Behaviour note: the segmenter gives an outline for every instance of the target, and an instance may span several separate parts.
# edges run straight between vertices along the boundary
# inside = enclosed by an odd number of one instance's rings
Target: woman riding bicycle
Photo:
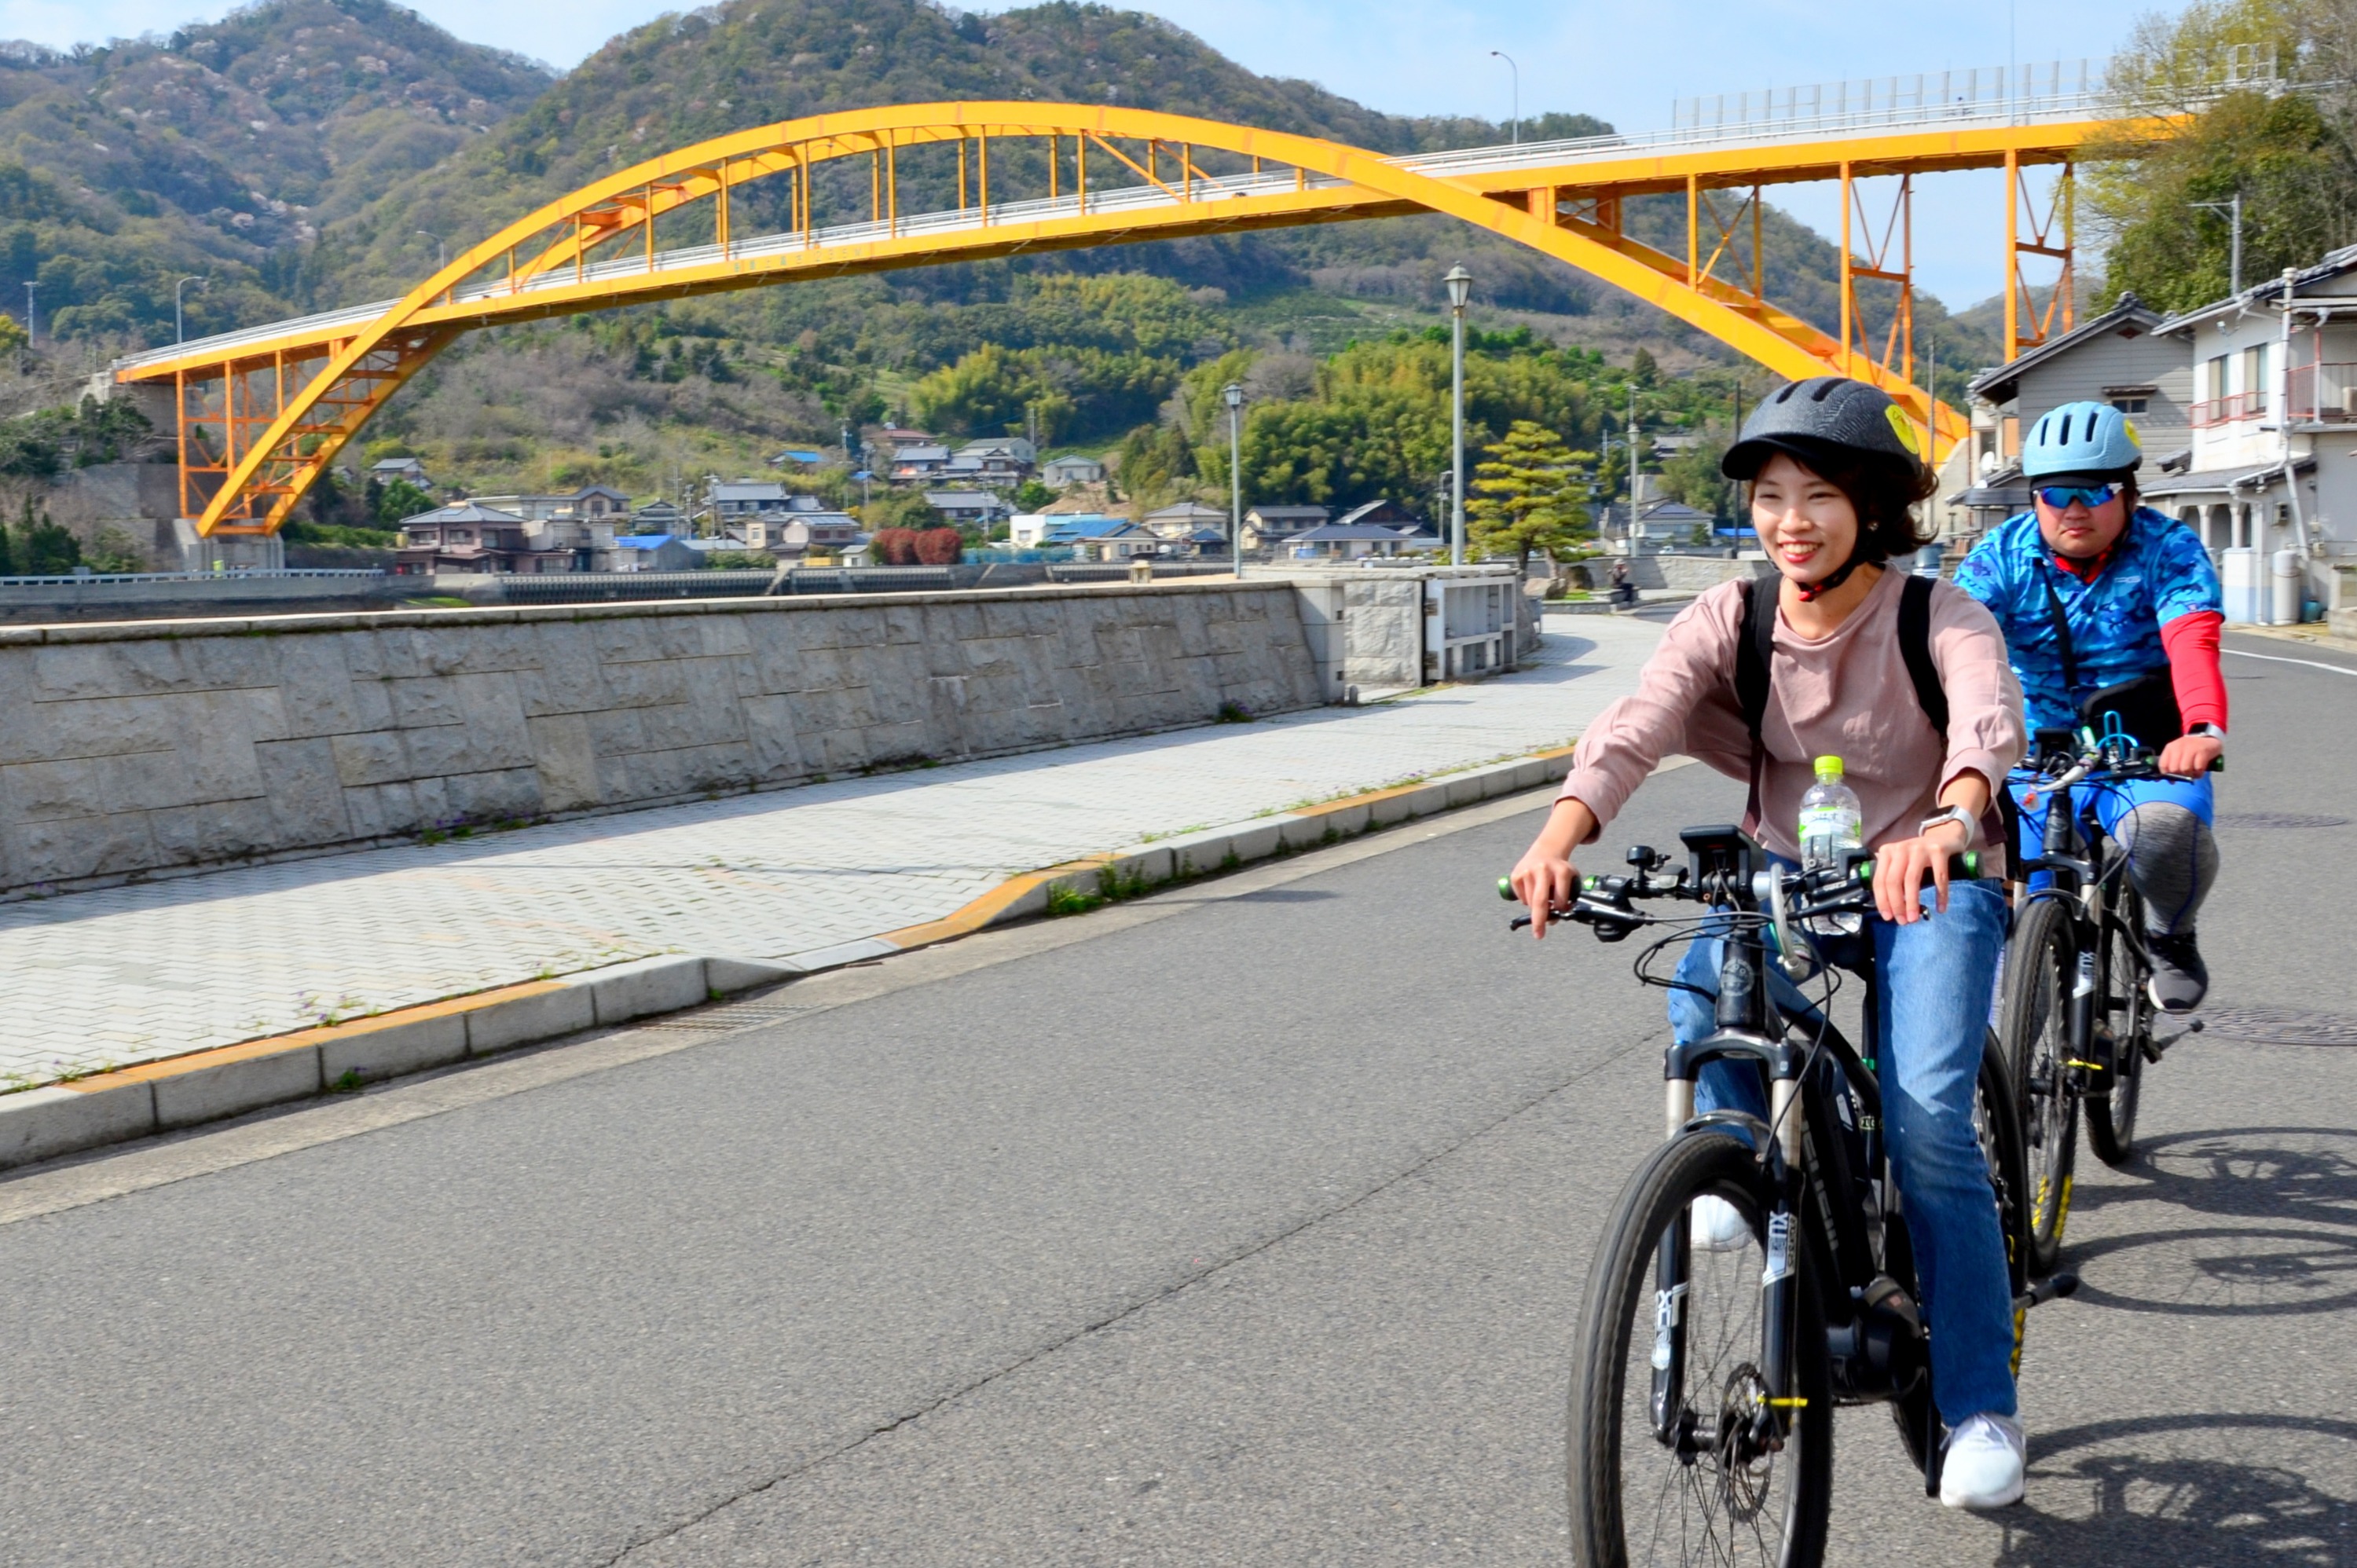
[[[1927,647],[1948,712],[1944,737],[1923,709],[1902,622],[1903,574],[1884,565],[1924,543],[1910,510],[1932,487],[1904,414],[1877,388],[1825,376],[1781,387],[1757,408],[1721,464],[1727,477],[1750,482],[1753,525],[1777,573],[1772,611],[1763,582],[1759,614],[1774,614],[1768,696],[1754,734],[1737,689],[1747,585],[1731,582],[1705,593],[1672,622],[1632,695],[1611,705],[1584,735],[1555,806],[1511,879],[1538,934],[1575,897],[1574,849],[1595,839],[1665,752],[1682,751],[1753,786],[1744,829],[1781,859],[1798,862],[1797,819],[1819,755],[1837,755],[1863,808],[1863,847],[1874,851],[1877,918],[1858,936],[1818,940],[1831,961],[1855,963],[1869,949],[1879,973],[1884,1112],[1929,1316],[1936,1404],[1950,1433],[1940,1495],[1950,1507],[2001,1507],[2021,1497],[2025,1445],[2015,1414],[2013,1304],[1994,1192],[1972,1115],[1989,1002],[2007,917],[1996,880],[1949,882],[1950,855],[1978,847],[1992,875],[2003,861],[1992,792],[2026,748],[2017,687],[1990,614],[1953,586],[1931,584]],[[1673,1032],[1684,1043],[1711,1033],[1720,939],[1705,934],[1687,950],[1670,1004]],[[1719,1061],[1703,1069],[1695,1107],[1766,1111],[1757,1071]],[[1749,1222],[1721,1198],[1695,1202],[1696,1246],[1741,1245]],[[1776,974],[1780,1005],[1794,1015],[1811,1011],[1797,991]]]

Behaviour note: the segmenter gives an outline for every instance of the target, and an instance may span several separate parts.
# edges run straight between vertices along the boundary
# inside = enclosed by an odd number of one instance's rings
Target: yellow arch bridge
[[[1437,210],[1494,231],[1627,290],[1788,378],[1838,371],[1885,385],[1915,417],[1937,456],[1965,435],[1965,420],[1914,384],[1910,219],[1913,175],[1979,167],[2006,169],[2007,348],[2018,350],[2071,325],[2070,165],[2093,140],[2119,130],[2100,92],[2055,70],[2036,93],[1962,72],[1857,103],[1792,98],[1737,124],[1394,158],[1310,137],[1122,107],[1011,102],[913,104],[791,120],[705,141],[625,169],[547,205],[454,258],[403,297],[188,342],[117,361],[117,382],[170,389],[177,412],[182,512],[202,535],[270,534],[374,412],[438,351],[465,331],[492,326],[827,276],[1067,249]],[[1764,297],[1760,213],[1764,188],[1801,181],[1839,181],[1844,218],[1839,330],[1824,332]],[[1639,242],[1621,221],[1631,197],[1683,195],[1686,218],[1684,255]],[[944,191],[954,157],[957,205],[909,211],[900,187]],[[2062,165],[2050,198],[2034,200],[2025,168]],[[768,232],[744,233],[735,220],[748,210],[769,214]],[[2034,294],[2024,261],[2047,270],[2053,286]],[[1871,223],[1865,180],[1879,177]]]

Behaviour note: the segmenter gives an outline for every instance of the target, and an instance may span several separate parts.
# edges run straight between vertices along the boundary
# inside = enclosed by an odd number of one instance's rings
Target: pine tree
[[[1486,458],[1477,467],[1467,510],[1471,544],[1484,555],[1515,554],[1519,569],[1525,570],[1534,550],[1550,557],[1572,545],[1589,520],[1586,501],[1587,474],[1595,461],[1594,454],[1572,451],[1557,435],[1533,421],[1514,420],[1504,438],[1484,449]]]

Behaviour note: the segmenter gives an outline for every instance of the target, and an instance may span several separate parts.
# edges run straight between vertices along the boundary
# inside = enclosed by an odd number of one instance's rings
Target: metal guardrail
[[[0,587],[48,586],[133,585],[301,579],[383,579],[391,575],[380,568],[291,568],[287,569],[242,569],[215,572],[151,573],[81,573],[66,575],[0,576]]]

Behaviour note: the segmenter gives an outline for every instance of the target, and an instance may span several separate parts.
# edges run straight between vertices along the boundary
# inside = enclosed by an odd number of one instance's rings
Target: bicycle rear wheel
[[[2067,1064],[2072,1058],[2068,1005],[2075,962],[2063,912],[2051,898],[2032,898],[2017,914],[2014,931],[2007,949],[1997,1036],[2017,1101],[2025,1169],[2021,1196],[2029,1240],[2028,1271],[2040,1278],[2051,1273],[2059,1258],[2075,1160],[2078,1100],[2069,1088]]]
[[[1807,1402],[1791,1411],[1781,1449],[1766,1450],[1750,1439],[1768,1391],[1760,1380],[1765,1222],[1749,1148],[1728,1135],[1701,1133],[1664,1144],[1637,1172],[1622,1195],[1589,1273],[1569,1412],[1568,1488],[1574,1559],[1585,1568],[1655,1568],[1692,1563],[1816,1568],[1824,1555],[1831,1495],[1833,1413],[1822,1309],[1803,1238],[1793,1238],[1792,1263],[1800,1273],[1791,1395]],[[1750,1233],[1724,1251],[1678,1244],[1687,1206],[1705,1194],[1727,1199],[1750,1222]],[[1658,1290],[1665,1235],[1685,1268],[1682,1295]],[[1674,1366],[1677,1380],[1663,1391],[1666,1419],[1656,1426],[1656,1359]],[[1674,1358],[1663,1329],[1673,1324],[1683,1337]]]
[[[2106,1165],[2122,1166],[2133,1157],[2136,1120],[2153,1012],[2147,989],[2148,972],[2131,945],[2107,929],[2100,968],[2104,977],[2103,997],[2117,1010],[2110,1014],[2113,1039],[2109,1096],[2090,1096],[2085,1102],[2089,1144]],[[2117,918],[2131,929],[2143,929],[2143,906],[2131,886],[2121,892]]]

